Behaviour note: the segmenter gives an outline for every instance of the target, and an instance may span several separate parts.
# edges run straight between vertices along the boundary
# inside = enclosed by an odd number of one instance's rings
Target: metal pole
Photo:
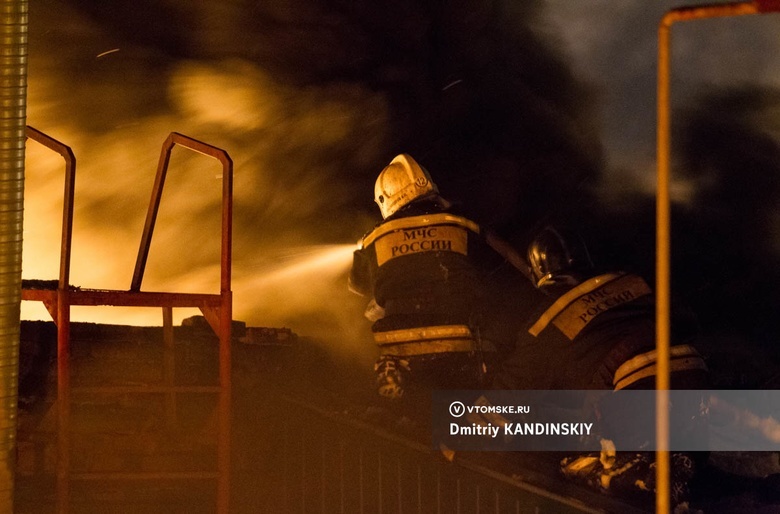
[[[669,14],[663,18],[659,31],[658,77],[657,162],[656,265],[656,337],[657,355],[656,386],[656,513],[663,514],[670,512],[669,428],[668,407],[670,332],[669,328],[670,308],[670,210],[669,187],[670,120],[669,109],[669,60],[670,24],[666,23]]]
[[[21,288],[24,178],[26,129],[28,4],[26,0],[4,0],[0,12],[0,32],[2,36],[0,44],[0,405],[0,471],[2,477],[0,489],[0,512],[13,512],[16,459],[16,445]]]
[[[757,0],[748,2],[676,8],[666,13],[660,22],[658,35],[657,136],[656,286],[656,334],[657,356],[656,389],[656,432],[657,440],[656,463],[656,513],[663,514],[670,512],[669,417],[668,406],[670,380],[669,359],[670,335],[670,224],[670,197],[669,193],[671,140],[670,133],[670,61],[671,27],[675,22],[699,19],[764,13],[780,11],[780,0]]]

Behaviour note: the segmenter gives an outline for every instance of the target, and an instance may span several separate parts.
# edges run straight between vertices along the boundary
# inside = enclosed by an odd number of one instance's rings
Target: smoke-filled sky
[[[630,0],[626,1],[596,0],[574,2],[563,0],[546,0],[548,18],[557,29],[576,74],[597,88],[598,115],[602,136],[612,171],[616,168],[639,184],[647,176],[651,184],[654,179],[656,114],[657,38],[658,21],[670,9],[683,6],[719,3],[699,1],[656,1]],[[697,101],[697,95],[709,88],[728,88],[759,84],[776,88],[780,82],[780,61],[777,57],[780,44],[777,35],[780,24],[780,15],[768,14],[677,23],[672,27],[672,96],[675,109]]]
[[[780,88],[780,13],[676,23],[671,32],[673,199],[677,201],[673,216],[673,289],[696,310],[705,331],[776,347],[771,341],[778,335],[773,318],[779,304],[777,264],[780,260]],[[576,76],[597,88],[599,130],[607,161],[597,195],[607,207],[606,226],[617,216],[626,217],[610,226],[617,244],[641,270],[651,272],[653,245],[649,239],[653,206],[644,195],[633,195],[632,188],[651,194],[655,186],[655,136],[657,57],[657,23],[669,8],[707,2],[587,1],[547,0],[549,19],[560,29],[561,36]]]
[[[423,2],[281,1],[32,0],[30,6],[28,123],[71,146],[78,160],[72,283],[84,287],[128,289],[161,143],[173,130],[226,149],[235,162],[234,272],[235,317],[253,326],[288,326],[299,333],[363,344],[368,325],[361,317],[364,301],[347,293],[344,282],[352,244],[379,219],[371,198],[375,176],[396,153],[411,152],[432,174],[444,194],[462,203],[468,212],[518,244],[550,216],[571,216],[601,224],[590,229],[615,239],[617,251],[630,245],[636,258],[651,260],[652,238],[642,201],[651,198],[654,176],[656,26],[664,11],[682,3],[639,0],[577,0]],[[763,143],[764,166],[771,169],[778,143],[776,122],[780,15],[700,22],[674,28],[673,91],[681,141],[691,142],[679,151],[681,162],[698,163],[696,151],[707,153],[706,126],[749,126]],[[149,261],[145,290],[218,290],[219,165],[200,156],[176,151]],[[56,278],[59,229],[59,158],[29,145],[24,278]],[[681,170],[675,192],[703,228],[729,216],[694,193],[737,173],[742,164],[723,159]],[[157,323],[158,312],[117,319],[113,309],[98,318],[90,311],[75,311],[74,320]],[[762,226],[778,226],[777,197],[768,193],[761,212]],[[777,258],[779,231],[764,230],[758,251]],[[691,287],[702,288],[714,278],[697,275]],[[640,230],[624,224],[640,216]],[[619,211],[620,223],[602,225]],[[716,142],[726,149],[733,138]],[[738,151],[751,155],[749,144]],[[745,259],[738,250],[730,258]]]

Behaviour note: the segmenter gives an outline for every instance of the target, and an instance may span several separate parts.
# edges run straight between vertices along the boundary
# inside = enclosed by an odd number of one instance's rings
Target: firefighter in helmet
[[[502,364],[496,375],[494,386],[499,389],[562,390],[589,390],[654,389],[656,368],[655,301],[650,287],[640,276],[625,272],[597,272],[586,245],[578,232],[564,226],[547,226],[540,231],[528,246],[527,257],[532,284],[543,293],[539,308],[518,336],[514,352]],[[652,453],[613,453],[594,460],[590,455],[564,459],[562,469],[565,474],[602,488],[611,483],[614,490],[635,488],[637,483],[650,490],[654,475]],[[708,385],[708,371],[703,359],[692,343],[697,333],[694,319],[678,310],[672,320],[672,345],[670,351],[671,389],[704,390]],[[680,503],[687,497],[687,483],[693,474],[694,462],[703,460],[701,455],[677,453],[672,455],[673,499]],[[674,406],[685,410],[686,424],[672,429],[695,435],[706,429],[706,420],[697,404]],[[607,447],[620,449],[620,442],[609,441]]]
[[[362,238],[355,253],[348,283],[352,291],[371,299],[365,314],[373,323],[372,330],[380,355],[375,365],[378,394],[389,399],[407,398],[434,388],[447,389],[478,388],[484,386],[494,348],[492,344],[480,337],[481,278],[486,269],[504,261],[484,243],[477,223],[459,214],[453,204],[442,197],[427,171],[407,153],[395,157],[378,176],[375,186],[375,199],[384,220]]]
[[[539,308],[518,338],[514,356],[506,360],[496,378],[496,385],[503,389],[653,389],[655,379],[655,301],[650,287],[641,276],[624,272],[597,272],[585,243],[578,232],[563,226],[547,226],[533,239],[528,248],[527,257],[534,286],[544,294]],[[691,343],[697,332],[693,319],[679,316],[673,322],[673,339],[679,343],[671,347],[672,388],[699,389],[706,385],[706,364]]]

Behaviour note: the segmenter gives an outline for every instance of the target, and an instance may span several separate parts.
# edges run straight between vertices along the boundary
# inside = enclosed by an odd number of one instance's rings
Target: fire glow
[[[106,82],[95,82],[90,104],[98,110],[91,118],[101,130],[85,130],[71,102],[61,101],[62,64],[80,55],[80,49],[68,47],[74,55],[34,54],[30,71],[38,78],[29,85],[29,124],[73,148],[78,164],[76,184],[70,283],[76,287],[123,290],[130,285],[160,145],[173,130],[225,149],[234,161],[233,317],[252,326],[289,326],[299,333],[306,331],[292,322],[322,317],[353,333],[356,320],[361,321],[362,306],[352,310],[351,302],[363,302],[347,291],[345,270],[349,267],[352,244],[338,245],[346,233],[356,236],[367,227],[359,216],[341,220],[321,214],[352,209],[353,196],[340,175],[342,168],[373,160],[384,139],[386,108],[382,95],[356,87],[296,88],[278,83],[258,66],[242,61],[202,64],[187,62],[173,64],[169,82],[163,84],[168,102],[157,110],[129,109],[121,99],[147,98],[151,107],[160,93],[150,84],[138,89],[112,86],[135,74],[144,61],[130,49],[105,55],[114,65]],[[219,291],[219,208],[221,180],[215,179],[216,165],[200,156],[174,152],[141,290],[210,294]],[[27,144],[23,271],[24,279],[57,280],[63,191],[63,162],[61,157],[33,142]],[[74,307],[72,321],[153,326],[161,324],[161,313],[156,308]],[[51,320],[47,311],[37,302],[22,302],[22,319]],[[199,313],[197,309],[174,309],[174,324]],[[334,244],[309,246],[312,241]],[[333,160],[332,155],[346,155],[345,159]],[[358,146],[360,152],[342,150]]]

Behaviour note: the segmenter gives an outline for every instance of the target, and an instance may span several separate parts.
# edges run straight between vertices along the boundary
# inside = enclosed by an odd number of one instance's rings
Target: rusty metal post
[[[70,315],[69,292],[67,287],[58,289],[57,294],[57,315],[56,320],[58,341],[57,348],[57,456],[56,472],[57,514],[68,514],[70,501],[70,446],[71,436],[70,417],[71,413],[70,390],[70,354],[69,350],[70,336]]]
[[[228,514],[230,506],[231,426],[231,402],[232,398],[231,357],[232,305],[232,294],[229,290],[223,293],[223,299],[220,311],[219,354],[219,375],[220,387],[218,403],[219,414],[218,419],[218,443],[217,454],[219,474],[217,488],[217,514]]]
[[[164,344],[163,353],[163,380],[168,389],[166,395],[165,406],[166,426],[169,430],[175,427],[177,419],[177,397],[176,393],[173,389],[175,385],[175,347],[173,323],[173,308],[168,306],[162,307],[163,319],[163,340]]]
[[[76,167],[76,159],[70,147],[30,126],[26,126],[26,136],[42,145],[59,153],[65,160],[65,170],[60,255],[60,266],[57,290],[53,292],[45,291],[22,291],[23,296],[27,299],[42,299],[57,327],[57,457],[56,473],[57,513],[67,513],[70,498],[69,487],[70,443],[70,376],[69,355],[70,333],[70,310],[69,277],[70,268]],[[35,292],[42,296],[35,296]]]
[[[219,379],[220,383],[219,408],[218,468],[220,472],[217,491],[217,508],[219,514],[229,514],[231,453],[232,399],[232,362],[231,351],[232,329],[232,255],[233,183],[232,162],[226,152],[210,153],[223,164],[222,214],[221,275],[220,293],[221,297],[219,328]]]
[[[668,11],[662,18],[658,29],[657,122],[657,187],[656,236],[656,313],[657,341],[656,404],[657,468],[656,513],[663,514],[670,512],[669,414],[668,409],[670,379],[669,358],[670,336],[670,290],[671,222],[670,218],[671,206],[669,190],[671,172],[670,167],[671,144],[670,83],[670,63],[671,27],[676,22],[719,17],[727,17],[780,11],[780,0],[758,0],[749,2],[683,7]]]

